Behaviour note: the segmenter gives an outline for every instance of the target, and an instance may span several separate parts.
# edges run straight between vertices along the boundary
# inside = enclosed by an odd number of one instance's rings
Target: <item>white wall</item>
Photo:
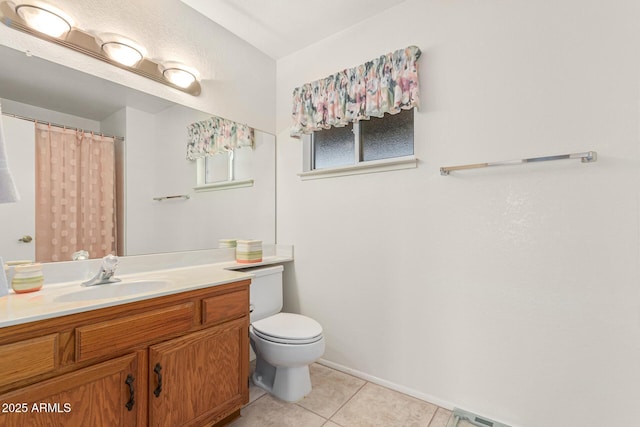
[[[296,263],[286,274],[286,309],[313,316],[323,325],[327,341],[326,360],[393,384],[398,388],[449,407],[458,406],[519,427],[635,425],[640,417],[638,384],[640,380],[639,208],[638,204],[639,156],[640,3],[633,1],[608,2],[568,0],[533,2],[408,0],[397,7],[277,62],[278,208],[278,241],[295,245]],[[302,170],[302,143],[288,137],[293,88],[413,43],[424,51],[420,63],[422,106],[415,119],[417,169],[301,182],[296,174]],[[505,160],[596,149],[600,160],[591,164],[567,161],[460,172],[440,177],[439,166]]]
[[[0,216],[1,220],[0,233],[0,255],[5,261],[18,260],[35,260],[35,186],[35,132],[33,123],[12,117],[2,116],[0,126],[0,138],[4,137],[4,147],[6,151],[7,161],[20,198],[16,203],[6,203],[0,204]],[[34,239],[28,243],[18,241],[26,234]]]

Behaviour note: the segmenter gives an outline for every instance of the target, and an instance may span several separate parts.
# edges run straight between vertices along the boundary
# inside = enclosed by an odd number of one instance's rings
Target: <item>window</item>
[[[233,170],[233,164],[232,150],[225,155],[220,154],[204,158],[204,168],[205,184],[211,184],[224,181],[229,181],[233,180],[233,174],[229,175]]]
[[[251,161],[252,163],[253,150],[246,149],[242,150],[233,150],[207,157],[198,158],[196,167],[197,179],[196,191],[205,191],[252,186],[254,181],[248,178],[249,173],[252,169]]]
[[[314,132],[311,136],[305,170],[300,176],[304,177],[324,177],[358,173],[374,172],[401,168],[416,167],[416,161],[414,157],[414,109],[409,109],[394,115],[386,114],[380,118],[373,117],[369,120],[358,121],[344,127],[335,127]]]
[[[369,121],[360,121],[360,157],[362,161],[369,161],[414,155],[414,149],[413,131],[414,113],[413,109],[410,110],[405,110],[395,115],[386,115],[381,118],[371,118]]]
[[[355,157],[354,130],[353,125],[342,127],[333,127],[329,129],[314,132],[312,135],[313,159],[313,169],[318,169],[353,164]]]

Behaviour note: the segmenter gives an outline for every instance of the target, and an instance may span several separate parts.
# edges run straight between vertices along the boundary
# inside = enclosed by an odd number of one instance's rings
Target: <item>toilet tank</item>
[[[282,310],[283,302],[283,287],[282,278],[283,266],[277,265],[278,266],[244,268],[242,271],[254,274],[250,288],[250,302],[252,310],[250,317],[251,322],[257,321],[278,313]]]

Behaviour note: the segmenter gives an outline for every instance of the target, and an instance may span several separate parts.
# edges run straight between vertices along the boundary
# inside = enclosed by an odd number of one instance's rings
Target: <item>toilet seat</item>
[[[315,320],[302,315],[290,313],[277,313],[277,314],[255,322],[251,326],[252,331],[259,337],[268,341],[284,344],[307,344],[316,342],[322,339],[322,326]]]

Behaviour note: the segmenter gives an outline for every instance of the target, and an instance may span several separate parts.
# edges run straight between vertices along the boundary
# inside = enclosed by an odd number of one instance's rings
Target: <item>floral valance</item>
[[[203,157],[212,156],[219,153],[225,153],[231,150],[244,147],[254,147],[254,129],[246,125],[215,116],[205,120],[193,123],[187,127],[188,131],[187,159],[192,160]]]
[[[386,113],[395,114],[402,110],[419,106],[419,86],[417,61],[421,54],[420,49],[414,45],[381,56],[356,67],[344,70],[322,79],[308,83],[295,89],[293,93],[293,108],[292,112],[293,124],[290,135],[296,137],[333,126],[341,127],[358,120],[368,119],[372,116],[381,117]]]

